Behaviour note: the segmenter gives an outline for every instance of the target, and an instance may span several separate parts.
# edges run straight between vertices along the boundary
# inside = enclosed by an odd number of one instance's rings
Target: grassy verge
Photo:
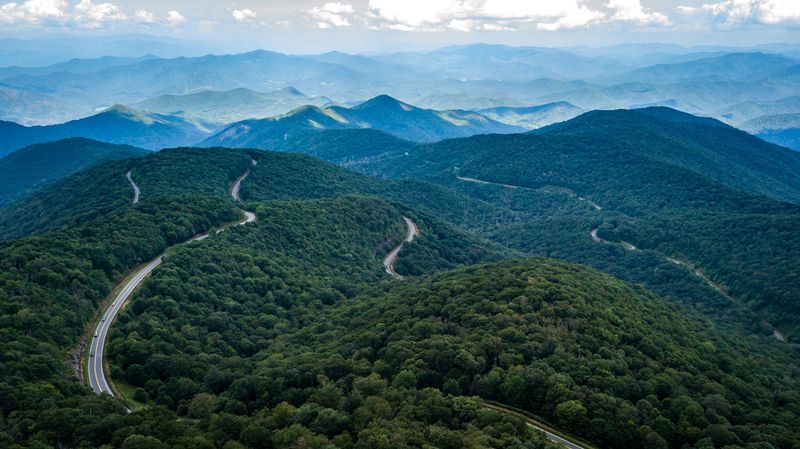
[[[527,411],[503,404],[493,401],[484,400],[485,406],[490,409],[517,417],[525,421],[573,443],[581,446],[586,449],[598,449],[584,440],[569,434],[563,432],[555,428],[544,421],[539,417]]]
[[[136,401],[133,397],[136,388],[122,379],[111,379],[120,398],[129,405],[131,410],[134,411],[148,407],[148,403]]]

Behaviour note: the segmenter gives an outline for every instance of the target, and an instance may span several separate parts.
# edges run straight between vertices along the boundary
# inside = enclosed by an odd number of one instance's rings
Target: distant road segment
[[[412,242],[415,236],[419,235],[419,230],[416,224],[409,218],[404,216],[403,219],[407,226],[407,232],[403,241],[388,253],[383,262],[384,267],[386,272],[391,276],[398,279],[402,279],[402,276],[395,272],[394,267],[398,256],[404,244]]]
[[[133,203],[134,204],[138,203],[139,201],[140,194],[140,190],[136,183],[134,182],[132,178],[131,171],[128,171],[126,175],[126,176],[134,190]]]

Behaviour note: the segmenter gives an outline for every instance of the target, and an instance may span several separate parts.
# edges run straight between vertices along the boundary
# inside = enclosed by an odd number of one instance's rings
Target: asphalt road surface
[[[498,186],[509,189],[536,190],[531,188],[506,184],[492,182],[469,177],[456,176],[457,179],[462,181],[475,183],[487,185],[493,185]],[[596,210],[602,210],[602,207],[592,201],[585,198],[575,195],[570,189],[565,189],[571,194],[569,195],[576,198],[580,201],[585,202]]]
[[[410,219],[404,216],[403,219],[406,223],[408,228],[406,236],[402,242],[388,253],[384,260],[383,264],[387,273],[395,278],[402,279],[402,276],[395,272],[394,267],[398,256],[404,244],[413,241],[415,236],[419,235],[419,230],[416,224]]]
[[[126,175],[127,178],[132,186],[134,190],[133,204],[134,204],[138,203],[140,195],[140,190],[136,183],[132,180],[131,171],[128,171]]]
[[[240,189],[242,181],[250,174],[250,170],[246,170],[240,177],[236,179],[230,191],[232,198],[237,201],[241,201],[240,193]],[[251,160],[253,166],[257,166],[257,161]]]
[[[96,394],[108,393],[114,395],[105,376],[104,367],[104,351],[110,326],[124,304],[135,290],[162,261],[162,255],[138,270],[123,286],[115,297],[112,303],[105,312],[94,332],[90,347],[90,356],[88,360],[88,378],[90,386]]]
[[[87,364],[88,381],[90,386],[96,394],[108,393],[113,397],[114,393],[105,374],[104,360],[104,351],[110,327],[119,312],[131,295],[156,268],[163,262],[163,254],[146,265],[140,268],[124,281],[113,301],[104,312],[93,334],[90,347],[90,354]],[[256,215],[252,212],[244,211],[245,217],[242,221],[226,225],[215,232],[219,233],[230,227],[248,224],[256,220]],[[238,190],[243,179],[249,174],[249,170],[236,180],[231,189],[231,195],[238,200]],[[189,239],[188,243],[204,240],[209,237],[210,232],[205,232]],[[135,192],[134,202],[138,201],[139,188],[132,182],[129,171],[127,176],[134,188]]]

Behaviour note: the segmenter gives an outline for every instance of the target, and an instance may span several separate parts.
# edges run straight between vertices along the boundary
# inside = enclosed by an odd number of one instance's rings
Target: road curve
[[[97,394],[102,394],[106,393],[113,396],[114,392],[105,373],[105,366],[104,351],[111,325],[121,309],[132,294],[155,269],[162,263],[164,255],[163,253],[157,258],[135,271],[130,277],[126,279],[112,302],[105,311],[95,329],[90,346],[90,353],[87,364],[88,382],[93,391]],[[256,221],[255,213],[248,211],[243,211],[245,216],[241,221],[225,225],[216,231],[216,235],[230,227],[243,225]],[[248,169],[244,174],[237,179],[231,189],[231,194],[235,199],[234,191],[238,194],[238,189],[243,179],[250,173]],[[210,231],[191,237],[186,243],[190,243],[204,240],[211,235]],[[136,198],[134,202],[138,201],[138,189],[131,179],[136,193]],[[127,177],[130,181],[130,171]]]
[[[132,178],[131,171],[129,170],[126,175],[126,176],[134,190],[133,204],[135,204],[139,202],[140,192],[140,190],[136,183],[134,182]]]
[[[507,184],[492,182],[469,177],[456,176],[457,180],[468,182],[481,184],[488,185],[493,185],[509,189],[536,190],[531,188]],[[599,211],[603,209],[601,206],[586,198],[577,195],[569,189],[563,188],[568,191],[570,196],[576,198],[580,201],[585,202],[590,205],[594,209]]]
[[[104,368],[104,350],[111,324],[124,304],[140,284],[151,274],[153,270],[161,264],[163,259],[162,255],[136,271],[121,288],[111,304],[102,316],[101,320],[94,332],[90,347],[90,354],[87,365],[88,379],[90,386],[96,394],[108,393],[113,396],[113,392],[106,378]]]
[[[563,446],[569,449],[588,449],[588,448],[551,432],[542,427],[542,424],[531,418],[523,414],[506,408],[501,406],[489,403],[483,403],[484,407],[505,414],[512,415],[524,420],[528,426],[541,432],[545,435],[548,440],[555,443]]]
[[[406,224],[408,229],[405,237],[403,241],[388,253],[383,262],[386,273],[395,278],[402,279],[402,276],[395,272],[394,267],[398,256],[404,244],[412,242],[415,236],[419,235],[419,230],[416,224],[412,220],[404,216],[402,217]]]
[[[590,232],[590,236],[592,240],[598,243],[609,244],[613,244],[615,243],[602,239],[598,235],[599,228],[595,228]],[[634,252],[638,251],[637,247],[629,243],[624,241],[620,241],[619,244],[623,246],[626,250]]]
[[[740,302],[729,294],[723,287],[715,282],[701,270],[690,263],[673,257],[663,256],[666,260],[674,264],[682,267],[690,271],[704,282],[711,288],[726,299],[733,303],[741,306]],[[772,330],[773,337],[780,342],[786,342],[786,336],[763,318],[762,323]],[[592,240],[598,243],[607,244],[615,244],[613,242],[602,239],[597,235],[599,228],[595,228],[590,233]],[[638,251],[637,247],[625,241],[620,241],[619,244],[629,251]]]
[[[250,174],[250,170],[246,170],[242,175],[237,178],[231,188],[230,193],[231,197],[236,201],[241,201],[240,193],[240,189],[242,181]],[[253,166],[257,166],[257,161],[254,159],[250,159]]]

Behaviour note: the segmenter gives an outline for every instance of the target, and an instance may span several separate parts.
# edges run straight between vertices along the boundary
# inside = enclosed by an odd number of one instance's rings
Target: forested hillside
[[[357,431],[356,447],[411,447],[408,423],[396,422],[403,411],[387,397],[417,397],[412,391],[431,388],[453,395],[475,395],[534,411],[566,430],[581,434],[600,447],[714,447],[767,444],[778,448],[798,445],[796,378],[783,376],[792,358],[780,348],[745,342],[705,320],[694,319],[641,288],[634,288],[583,267],[542,259],[473,267],[389,288],[386,293],[358,293],[333,276],[318,287],[275,280],[299,278],[278,273],[303,268],[308,252],[299,258],[299,265],[284,269],[269,256],[274,249],[262,248],[250,257],[249,245],[228,247],[228,242],[244,241],[243,229],[207,246],[184,249],[167,269],[161,271],[123,317],[122,337],[112,346],[117,377],[136,385],[135,397],[149,404],[161,404],[193,419],[234,420],[240,430],[253,421],[243,418],[226,417],[226,413],[256,417],[288,402],[302,433],[341,446]],[[214,276],[198,284],[212,266],[232,276]],[[431,412],[449,420],[453,409],[435,408]],[[453,434],[452,447],[462,447],[468,440]],[[272,424],[273,443],[286,431]],[[308,247],[322,261],[336,262]],[[333,291],[317,290],[333,282]],[[351,208],[344,208],[343,217],[349,217]],[[783,413],[772,406],[781,402]]]
[[[84,226],[5,244],[0,258],[5,266],[0,287],[3,302],[3,417],[0,442],[96,447],[108,443],[128,449],[143,444],[160,447],[206,447],[233,441],[255,448],[286,447],[303,442],[310,447],[331,447],[332,442],[349,447],[395,447],[401,440],[410,447],[422,447],[422,441],[434,441],[438,447],[449,447],[457,441],[484,448],[546,448],[546,443],[516,419],[483,410],[475,399],[448,397],[437,391],[387,388],[381,380],[365,375],[363,390],[353,389],[349,411],[324,410],[318,414],[316,405],[277,403],[271,408],[254,399],[248,406],[252,413],[232,405],[218,409],[212,396],[191,393],[191,414],[169,395],[185,393],[192,381],[184,376],[167,396],[157,383],[147,383],[155,398],[148,409],[126,417],[123,406],[111,399],[97,397],[70,377],[76,367],[67,368],[63,354],[75,350],[80,355],[80,338],[103,299],[125,272],[194,234],[238,217],[240,213],[227,201],[206,196],[160,196],[115,211]],[[266,334],[284,326],[271,320],[310,321],[311,315],[294,315],[302,307],[315,314],[388,278],[383,272],[380,259],[405,233],[401,210],[384,200],[345,196],[337,199],[254,204],[258,221],[220,233],[204,241],[174,247],[142,294],[159,296],[156,302],[145,299],[130,306],[134,316],[152,306],[189,306],[181,314],[188,320],[201,311],[205,322],[218,322],[225,337],[209,336],[208,344],[221,349],[220,344],[243,352],[224,363],[213,362],[219,370],[231,367],[266,343]],[[431,219],[420,223],[421,229],[470,251],[440,254],[426,270],[500,258],[498,251]],[[129,325],[129,315],[124,315],[112,336],[110,354],[123,350],[129,360],[136,360],[137,349],[126,350],[128,344],[115,338]],[[407,429],[392,443],[379,443],[390,427]],[[172,349],[168,371],[178,373],[184,359]],[[133,385],[139,387],[136,364],[127,363],[124,373]],[[148,324],[131,323],[143,339],[154,335]],[[210,309],[191,307],[198,299],[222,301]],[[217,291],[217,282],[236,281],[238,289]],[[434,406],[449,411],[447,415],[413,412]],[[154,364],[159,357],[161,345],[151,348]],[[394,424],[385,423],[387,406],[394,417]],[[246,316],[245,310],[259,314],[255,322]],[[189,282],[195,287],[182,291],[182,282]],[[141,375],[151,375],[149,362]],[[137,389],[131,398],[141,398]],[[194,363],[208,359],[192,358]]]
[[[797,314],[800,262],[791,249],[798,247],[796,234],[788,230],[800,226],[800,206],[763,196],[796,200],[800,154],[759,141],[714,120],[699,118],[662,108],[635,111],[592,112],[565,123],[545,128],[531,135],[479,136],[419,146],[375,160],[360,167],[362,172],[394,178],[415,178],[435,182],[500,209],[489,216],[463,208],[463,225],[530,255],[554,256],[588,264],[630,281],[643,282],[661,294],[668,295],[723,316],[746,303],[759,316],[746,319],[756,331],[762,318],[790,335],[797,332],[800,318]],[[629,255],[592,240],[589,232],[598,227],[601,238],[609,228],[602,223],[635,223],[637,231],[606,238],[613,242],[621,239],[645,250]],[[669,262],[669,257],[681,259],[704,270],[735,302],[708,289],[706,282],[692,271]],[[718,248],[719,252],[700,254],[708,248]],[[740,237],[745,230],[753,239]]]
[[[115,145],[79,138],[75,138],[35,145],[18,150],[0,159],[0,207],[47,184],[107,160],[117,160],[146,155],[148,151],[131,146]]]

